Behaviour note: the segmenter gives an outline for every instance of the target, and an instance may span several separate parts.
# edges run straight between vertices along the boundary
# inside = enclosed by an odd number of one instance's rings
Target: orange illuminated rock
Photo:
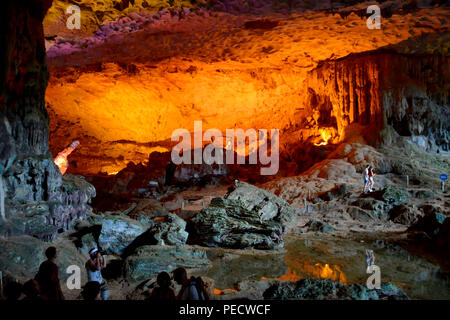
[[[51,76],[46,93],[47,108],[50,116],[50,147],[53,153],[68,136],[83,137],[87,143],[73,158],[77,166],[71,166],[70,172],[87,174],[119,172],[131,161],[137,163],[146,161],[152,151],[167,151],[171,149],[170,136],[175,129],[184,128],[191,131],[196,120],[204,122],[204,130],[216,128],[222,131],[235,128],[280,129],[280,147],[289,151],[297,145],[327,146],[344,141],[346,128],[355,123],[370,127],[369,132],[378,132],[383,119],[383,82],[386,75],[400,74],[404,68],[400,64],[393,70],[392,56],[381,55],[379,59],[361,54],[388,46],[399,46],[399,51],[411,53],[417,51],[417,42],[405,40],[425,36],[448,25],[449,18],[443,7],[406,12],[383,18],[382,30],[368,30],[364,19],[353,13],[345,17],[325,12],[309,12],[291,15],[287,18],[272,17],[268,11],[266,19],[276,21],[271,28],[248,28],[249,17],[222,13],[204,16],[194,15],[184,19],[170,19],[149,24],[146,28],[128,34],[118,34],[103,43],[74,51],[69,55],[55,55],[47,58]],[[448,51],[448,41],[439,41],[447,32],[433,39],[428,37],[423,38],[444,54]],[[350,54],[357,54],[348,61],[344,59]],[[422,22],[425,16],[429,21],[426,26]],[[290,152],[287,158],[296,158]]]
[[[80,144],[78,140],[74,141],[67,147],[62,151],[55,157],[54,162],[58,167],[62,175],[63,174],[64,175],[67,170],[69,166],[69,163],[67,158]]]
[[[287,272],[274,280],[282,280],[295,282],[301,279],[309,277],[325,279],[330,279],[334,281],[338,281],[346,285],[347,280],[345,275],[337,265],[330,266],[327,264],[323,265],[319,263],[313,265],[306,262],[299,266],[295,266],[295,269],[289,267]],[[269,280],[269,278],[262,277],[262,280]],[[299,271],[295,270],[298,268]]]

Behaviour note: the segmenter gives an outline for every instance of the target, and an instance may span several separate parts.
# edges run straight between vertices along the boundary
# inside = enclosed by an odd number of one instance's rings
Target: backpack
[[[199,299],[200,300],[209,300],[208,294],[207,293],[205,289],[206,286],[204,282],[201,277],[198,277],[196,278],[192,276],[190,280],[190,282],[189,286],[194,286],[197,291]]]

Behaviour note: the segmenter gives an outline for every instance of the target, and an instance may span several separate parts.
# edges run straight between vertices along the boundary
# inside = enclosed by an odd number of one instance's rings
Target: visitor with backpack
[[[173,278],[176,282],[182,286],[177,296],[177,300],[210,300],[205,289],[206,285],[200,277],[196,277],[192,276],[188,279],[186,270],[182,266],[173,271]]]

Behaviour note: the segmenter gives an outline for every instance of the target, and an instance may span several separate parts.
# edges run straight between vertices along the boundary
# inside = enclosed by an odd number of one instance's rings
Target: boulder
[[[193,228],[200,243],[209,246],[216,246],[234,248],[246,248],[251,247],[259,249],[277,249],[283,247],[283,235],[292,221],[295,217],[295,212],[286,201],[265,190],[260,189],[249,184],[241,182],[237,182],[231,190],[226,194],[224,198],[214,198],[208,207],[204,209],[192,219]]]
[[[398,206],[396,206],[391,209],[388,214],[389,216],[389,220],[393,221],[395,223],[401,224],[405,225],[410,226],[417,222],[418,220],[422,215],[420,211],[413,207],[408,206],[404,204]]]
[[[188,232],[185,231],[186,227],[186,222],[175,214],[169,213],[164,221],[155,224],[149,229],[149,233],[153,236],[157,243],[163,243],[167,245],[176,245],[181,246],[185,244],[187,240],[188,236]]]
[[[374,199],[366,198],[362,198],[364,199],[358,199],[351,204],[363,210],[369,211],[371,216],[373,220],[374,219],[386,220],[387,218],[387,211],[390,206],[386,203],[382,201]]]
[[[169,246],[143,246],[136,249],[134,253],[126,258],[124,268],[124,275],[126,279],[133,281],[141,281],[152,277],[163,271],[170,272],[179,267],[183,267],[187,269],[202,269],[210,267],[210,262],[207,258],[205,251],[196,249],[189,249],[185,247]]]
[[[348,214],[352,217],[351,218],[355,220],[359,220],[364,222],[368,222],[376,219],[376,217],[370,212],[372,211],[364,210],[356,206],[349,206],[347,210]]]
[[[319,195],[319,198],[325,201],[329,201],[345,197],[349,192],[349,188],[347,184],[340,184],[335,187],[334,188]]]
[[[377,191],[366,194],[362,194],[360,198],[351,203],[351,207],[349,207],[348,212],[353,219],[364,221],[377,220],[385,221],[389,219],[388,212],[395,206],[401,205],[409,200],[410,196],[406,189],[400,188],[395,188],[390,186],[386,186]]]
[[[136,238],[144,233],[148,229],[148,225],[146,225],[122,215],[111,215],[103,218],[102,223],[102,227],[98,241],[100,248],[108,254],[112,254],[121,255],[124,251]]]
[[[387,204],[391,206],[399,205],[408,201],[410,197],[408,192],[406,189],[402,188],[397,188],[390,186],[386,186],[382,188],[382,189],[369,194],[372,197],[378,200],[380,200]]]
[[[257,210],[248,211],[240,200],[236,200],[219,198],[213,198],[208,208],[204,209],[192,219],[195,231],[201,244],[214,247],[243,248],[252,247],[258,249],[275,249],[283,247],[283,241],[282,237],[284,232],[283,226],[280,222],[272,220],[261,220]]]
[[[325,300],[381,300],[388,299],[409,300],[408,296],[399,288],[389,282],[381,284],[381,288],[369,290],[365,285],[357,284],[347,285],[328,279],[303,279],[296,282],[278,282],[271,285],[263,294],[264,299],[273,299],[277,300],[298,299]]]
[[[315,220],[309,220],[311,221],[307,222],[303,228],[307,228],[310,231],[316,232],[320,232],[324,233],[333,231],[334,229],[333,227],[321,221]]]
[[[261,189],[247,183],[238,181],[234,185],[232,189],[223,197],[230,200],[237,200],[241,201],[245,209],[252,211],[256,211],[261,218],[261,220],[272,220],[280,222],[285,227],[289,227],[289,226],[296,214],[294,210],[286,201],[272,193],[263,189]]]
[[[80,242],[80,246],[78,249],[85,257],[89,258],[89,251],[94,248],[98,249],[98,246],[93,234],[92,233],[88,233],[82,236],[81,237]]]
[[[0,234],[4,236],[18,236],[26,234],[46,241],[50,241],[54,240],[58,232],[57,226],[48,223],[48,218],[52,216],[51,214],[49,205],[45,202],[34,202],[36,203],[18,204],[13,209],[8,211],[9,215],[8,219],[5,221],[0,220]]]
[[[421,208],[424,214],[420,219],[407,230],[412,231],[421,231],[426,233],[431,239],[436,239],[441,227],[446,219],[447,217],[437,211],[439,210],[430,205],[426,205]]]

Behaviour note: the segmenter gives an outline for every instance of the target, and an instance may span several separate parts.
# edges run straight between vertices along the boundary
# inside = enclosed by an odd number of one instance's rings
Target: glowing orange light
[[[301,267],[301,271],[304,273],[310,274],[313,278],[330,279],[334,281],[338,281],[346,285],[347,280],[345,275],[338,266],[335,265],[331,267],[328,264],[322,265],[318,263],[314,265],[310,265],[306,264]],[[284,274],[279,277],[274,279],[263,277],[262,276],[262,280],[274,280],[297,282],[305,277],[298,274],[297,271],[292,269],[288,267],[288,271]]]
[[[60,173],[64,175],[67,170],[69,165],[67,157],[80,145],[79,141],[75,140],[55,157],[54,161],[55,165],[59,167]]]
[[[217,295],[222,295],[226,293],[224,292],[238,292],[238,290],[232,289],[225,289],[221,290],[216,288],[214,288],[214,294]]]
[[[327,145],[329,140],[330,140],[332,136],[330,132],[324,129],[320,129],[321,137],[322,142],[314,143],[315,146]]]

